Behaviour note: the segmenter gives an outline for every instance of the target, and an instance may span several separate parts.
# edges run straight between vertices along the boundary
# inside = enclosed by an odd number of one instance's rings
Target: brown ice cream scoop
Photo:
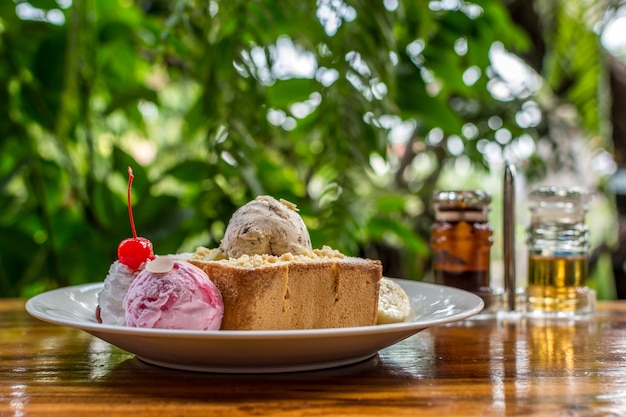
[[[304,254],[312,251],[310,236],[306,227],[294,204],[284,200],[277,200],[270,196],[260,196],[240,208],[234,213],[229,222],[220,246],[221,253],[230,258],[237,258],[243,255],[267,254],[279,256],[285,253]]]

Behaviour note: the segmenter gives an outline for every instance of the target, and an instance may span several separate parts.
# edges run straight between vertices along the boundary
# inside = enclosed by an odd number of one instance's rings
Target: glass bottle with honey
[[[561,315],[590,312],[593,308],[595,294],[587,288],[588,266],[589,232],[584,220],[590,199],[589,193],[583,189],[563,187],[545,186],[533,190],[530,194],[529,199],[531,218],[527,236],[528,256],[528,285],[526,291],[526,308],[529,313]]]
[[[490,286],[490,252],[493,241],[493,231],[488,221],[491,198],[487,192],[480,190],[462,190],[458,191],[435,191],[433,195],[433,204],[435,216],[435,221],[431,228],[431,248],[433,252],[432,265],[435,284],[457,287],[471,292],[481,297],[485,303],[485,311],[493,311],[496,307],[497,295]]]

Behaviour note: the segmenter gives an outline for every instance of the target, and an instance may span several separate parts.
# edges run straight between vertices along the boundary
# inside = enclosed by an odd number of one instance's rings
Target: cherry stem
[[[132,169],[129,165],[128,170],[129,177],[128,184],[127,196],[128,200],[128,209],[133,238],[137,238],[137,236],[134,221],[132,210],[131,199],[131,188],[134,177],[132,170]]]

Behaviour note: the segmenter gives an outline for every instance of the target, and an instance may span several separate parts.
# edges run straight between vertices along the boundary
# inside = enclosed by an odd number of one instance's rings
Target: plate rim
[[[139,360],[153,365],[179,370],[220,373],[277,373],[319,370],[354,364],[376,356],[378,352],[428,328],[462,320],[478,313],[483,309],[484,303],[480,297],[464,290],[425,282],[390,278],[405,288],[410,298],[412,313],[410,319],[406,322],[357,327],[285,330],[217,330],[209,331],[135,328],[123,326],[104,325],[95,320],[94,292],[102,288],[103,282],[76,285],[54,289],[34,296],[25,303],[26,311],[32,316],[45,322],[78,329],[132,354]],[[190,356],[180,357],[180,351],[195,352]],[[79,310],[70,304],[66,307],[67,301],[79,304]],[[237,356],[251,350],[257,353],[251,355]],[[425,309],[420,312],[420,303],[424,303]],[[93,310],[92,318],[85,312]],[[315,352],[309,351],[314,344]],[[312,344],[313,339],[320,343]]]

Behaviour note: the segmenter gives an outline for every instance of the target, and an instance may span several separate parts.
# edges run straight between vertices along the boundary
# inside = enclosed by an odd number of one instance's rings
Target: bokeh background
[[[233,211],[257,195],[267,194],[296,203],[310,231],[314,246],[330,245],[348,254],[381,259],[387,276],[428,281],[430,270],[429,230],[433,220],[430,198],[435,189],[481,188],[493,194],[490,222],[495,230],[492,273],[496,285],[502,274],[502,178],[505,162],[516,165],[518,276],[523,282],[525,263],[526,194],[535,186],[544,184],[585,186],[595,194],[588,217],[592,240],[592,285],[603,299],[626,298],[625,253],[621,198],[626,192],[621,167],[626,164],[626,2],[613,0],[379,0],[257,1],[161,0],[3,0],[0,6],[0,297],[26,297],[56,287],[103,280],[120,241],[131,234],[126,204],[127,166],[135,172],[132,196],[137,233],[152,240],[157,254],[196,250],[197,246],[217,247]]]

